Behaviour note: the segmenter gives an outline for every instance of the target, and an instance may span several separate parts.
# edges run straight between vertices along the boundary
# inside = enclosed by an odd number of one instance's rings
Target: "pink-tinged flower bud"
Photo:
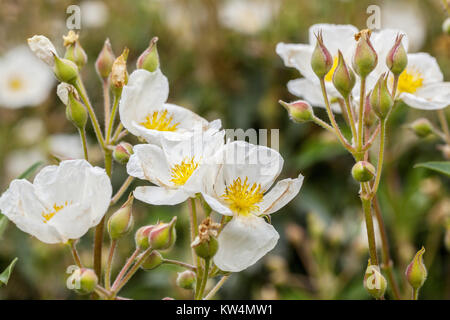
[[[66,109],[66,118],[74,124],[74,126],[81,130],[84,130],[88,118],[87,111],[84,105],[76,98],[76,94],[73,88],[69,86],[67,93],[68,93],[68,97]]]
[[[196,275],[193,271],[187,270],[186,271],[178,273],[176,282],[178,286],[184,289],[191,290],[194,288],[194,285],[196,281]]]
[[[396,38],[394,45],[389,52],[386,58],[386,63],[391,72],[395,75],[399,75],[403,72],[407,65],[408,61],[407,54],[405,49],[402,43],[402,39],[404,36],[404,34],[399,34]]]
[[[98,278],[94,271],[92,269],[82,268],[75,271],[74,270],[75,285],[75,289],[78,293],[83,294],[88,294],[93,292],[95,288],[98,283]]]
[[[366,161],[358,161],[352,168],[351,173],[353,178],[358,182],[366,182],[370,181],[374,178],[376,171],[375,167],[370,163]]]
[[[175,226],[177,218],[176,216],[172,218],[171,223],[160,223],[154,226],[150,232],[148,238],[148,242],[150,247],[155,250],[165,250],[171,248],[175,242],[176,238],[176,231]]]
[[[141,265],[141,268],[144,270],[149,271],[147,270],[152,270],[160,266],[163,262],[163,258],[161,254],[158,251],[154,250],[147,256],[147,257]],[[144,254],[143,252],[141,255]]]
[[[87,62],[87,55],[80,43],[78,39],[78,35],[72,30],[70,30],[67,36],[63,36],[64,41],[64,45],[66,48],[66,52],[64,58],[74,62],[80,70]]]
[[[128,75],[126,63],[127,61],[129,50],[128,48],[125,48],[123,52],[113,63],[111,72],[110,76],[111,82],[111,88],[113,93],[117,95],[121,93],[123,87],[127,84],[128,80]]]
[[[159,67],[159,57],[157,49],[157,45],[158,37],[155,37],[151,39],[149,46],[140,56],[137,61],[136,65],[137,69],[144,69],[150,72],[152,72],[156,71]]]
[[[387,81],[387,76],[383,73],[378,80],[370,95],[370,104],[373,110],[378,117],[383,120],[387,117],[391,109],[394,104],[394,100],[391,95],[388,88]]]
[[[423,246],[416,254],[412,261],[408,266],[405,273],[407,280],[411,286],[415,289],[420,289],[426,280],[427,276],[427,270],[424,264],[423,259],[423,254],[425,253],[425,249]]]
[[[323,43],[323,39],[322,32],[320,31],[316,36],[316,45],[311,57],[311,65],[312,69],[316,75],[320,78],[324,78],[331,69],[333,65],[333,59],[330,53]]]
[[[432,134],[434,130],[432,125],[428,119],[424,118],[419,118],[410,124],[409,128],[420,138],[425,138]]]
[[[133,146],[130,144],[126,142],[122,142],[115,146],[113,153],[113,158],[119,163],[123,165],[127,164],[131,155],[133,154]]]
[[[339,49],[338,54],[339,54],[338,63],[334,72],[332,80],[335,87],[340,93],[344,98],[347,98],[351,92],[355,84],[356,80],[354,73],[347,65],[340,50]]]
[[[61,59],[57,56],[56,55],[54,56],[55,62],[53,69],[54,73],[56,77],[59,81],[64,82],[71,84],[74,84],[78,78],[79,74],[78,73],[78,69],[77,65],[73,62],[69,60],[65,59]]]
[[[447,17],[442,26],[443,32],[447,34],[448,35],[450,35],[450,17]]]
[[[140,228],[136,231],[135,238],[136,247],[142,250],[145,250],[149,248],[149,241],[148,237],[150,233],[150,231],[156,226],[152,225],[148,225],[150,226],[144,226]]]
[[[379,299],[383,297],[387,287],[387,282],[383,275],[382,275],[380,271],[379,266],[375,265],[371,265],[369,259],[369,263],[365,273],[363,285],[367,292],[375,299]]]
[[[368,74],[374,70],[376,66],[378,61],[378,57],[376,52],[373,47],[370,40],[371,31],[367,29],[361,31],[355,35],[355,39],[357,43],[355,51],[353,58],[353,69],[361,78],[365,78]]]
[[[112,68],[112,66],[115,60],[115,56],[112,50],[110,40],[107,38],[104,43],[104,45],[102,49],[97,58],[95,65],[96,70],[99,77],[105,81],[109,76],[111,72]]]
[[[305,101],[301,100],[295,101],[296,102],[287,103],[281,100],[278,102],[287,110],[289,115],[292,120],[298,123],[304,122],[311,121],[314,119],[314,113],[313,109],[309,103]]]
[[[132,208],[134,198],[131,194],[127,201],[113,214],[111,216],[108,221],[107,226],[108,232],[112,240],[117,240],[121,238],[128,233],[131,229],[133,225],[133,221]]]

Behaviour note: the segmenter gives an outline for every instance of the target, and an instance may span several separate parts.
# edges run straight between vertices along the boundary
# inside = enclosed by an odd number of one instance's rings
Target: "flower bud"
[[[216,237],[210,236],[208,240],[201,240],[199,236],[197,236],[195,240],[192,242],[191,246],[195,251],[198,256],[204,259],[211,259],[217,253],[218,247],[218,241]]]
[[[127,68],[126,64],[129,51],[126,47],[123,52],[114,62],[112,66],[111,75],[110,73],[112,91],[117,95],[121,93],[122,88],[127,84],[128,80],[128,75]]]
[[[115,58],[114,54],[112,50],[110,40],[107,38],[104,43],[104,45],[100,53],[99,54],[95,63],[95,67],[96,71],[100,78],[104,80],[105,81],[109,76],[110,75]]]
[[[75,270],[73,276],[75,280],[75,288],[78,293],[83,294],[88,294],[94,291],[95,288],[98,283],[98,278],[94,271],[91,269],[83,268],[82,268]]]
[[[149,241],[148,237],[150,233],[150,231],[156,226],[152,225],[149,225],[151,226],[144,226],[140,228],[136,231],[135,238],[136,247],[142,250],[145,250],[149,248]]]
[[[121,238],[128,233],[131,229],[133,225],[133,218],[132,211],[133,197],[131,193],[128,199],[114,214],[112,214],[108,221],[107,226],[108,232],[112,240],[117,240]]]
[[[291,119],[295,122],[299,123],[303,122],[312,121],[314,118],[314,114],[313,109],[309,103],[305,101],[301,100],[296,101],[291,103],[287,103],[281,100],[279,100],[279,102],[288,112]]]
[[[407,65],[408,61],[407,54],[405,49],[402,43],[402,39],[404,36],[404,34],[399,34],[396,38],[394,45],[389,52],[386,58],[386,64],[390,70],[394,75],[399,75],[403,72]]]
[[[332,80],[335,87],[340,93],[346,99],[351,92],[355,84],[356,80],[355,76],[352,70],[348,68],[346,63],[340,50],[338,51],[339,57],[337,66],[334,72]]]
[[[53,67],[55,63],[55,59],[54,58],[57,54],[56,50],[54,46],[50,40],[44,36],[40,35],[36,35],[27,40],[29,47],[34,54],[42,61],[51,67]]]
[[[74,62],[80,70],[87,62],[87,55],[78,40],[78,35],[72,30],[70,30],[67,36],[63,36],[64,41],[64,45],[66,48],[66,52],[64,58]]]
[[[364,287],[369,294],[376,299],[383,297],[387,287],[387,282],[383,275],[382,275],[380,271],[379,266],[375,265],[371,265],[369,259],[369,263],[365,273],[364,280]]]
[[[407,280],[412,287],[417,290],[417,289],[421,288],[425,281],[427,277],[427,270],[423,262],[423,254],[425,253],[425,249],[423,246],[416,254],[412,261],[408,266],[405,273]]]
[[[373,110],[378,117],[382,120],[386,118],[394,104],[394,101],[389,91],[387,84],[387,77],[383,73],[378,80],[370,95],[370,104]]]
[[[450,17],[447,17],[442,26],[443,32],[447,34],[448,35],[450,35]]]
[[[425,118],[419,118],[410,124],[409,128],[420,138],[425,138],[432,134],[433,132],[433,127],[429,120]]]
[[[77,65],[73,62],[69,60],[65,59],[60,59],[58,56],[54,55],[55,63],[53,69],[54,73],[56,77],[59,81],[64,82],[71,84],[74,84],[75,82],[78,78],[78,69]]]
[[[130,157],[133,153],[133,146],[130,144],[126,142],[122,142],[115,146],[113,153],[113,158],[119,163],[123,165],[127,164],[128,161]]]
[[[157,70],[159,66],[159,57],[157,49],[157,45],[158,37],[155,37],[151,39],[149,46],[140,56],[137,61],[136,65],[137,69],[144,69],[150,72],[153,72]]]
[[[358,161],[352,168],[351,173],[354,179],[358,182],[367,182],[373,179],[375,175],[376,171],[375,167],[369,162],[365,161]]]
[[[186,271],[178,273],[178,274],[176,282],[178,286],[184,289],[191,290],[194,288],[194,285],[196,281],[196,275],[193,271],[187,270]]]
[[[163,258],[161,254],[158,251],[154,250],[147,256],[147,257],[141,265],[141,268],[144,270],[149,271],[147,270],[152,270],[160,266],[163,262]]]
[[[154,226],[150,232],[148,236],[148,242],[151,248],[155,250],[165,250],[171,248],[175,242],[176,238],[176,231],[175,226],[177,218],[176,216],[172,218],[171,223],[160,223]]]
[[[312,69],[316,75],[320,78],[324,78],[331,69],[333,65],[333,59],[330,53],[323,43],[323,38],[322,33],[320,30],[319,33],[315,35],[316,37],[316,45],[311,57],[311,65]]]
[[[84,105],[78,100],[77,100],[75,91],[69,87],[67,93],[68,91],[68,97],[66,109],[66,115],[67,119],[71,121],[78,129],[83,130],[87,122],[88,114],[87,116],[87,111]]]
[[[368,74],[374,70],[377,64],[378,60],[377,54],[372,45],[370,39],[371,31],[367,29],[361,31],[355,35],[355,39],[357,43],[355,51],[353,58],[353,69],[361,78],[365,78]]]

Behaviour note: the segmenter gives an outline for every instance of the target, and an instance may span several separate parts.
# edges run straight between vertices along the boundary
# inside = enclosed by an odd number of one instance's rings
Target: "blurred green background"
[[[232,275],[217,297],[224,299],[369,299],[361,283],[368,259],[357,186],[349,174],[353,162],[333,137],[311,124],[298,125],[291,122],[278,100],[291,101],[297,99],[288,93],[285,83],[300,76],[295,69],[285,67],[275,52],[277,42],[308,43],[308,26],[317,23],[352,24],[361,29],[366,27],[367,7],[374,3],[381,7],[381,26],[403,28],[413,43],[413,50],[428,52],[437,58],[446,80],[450,77],[450,37],[442,33],[441,26],[446,17],[440,0],[375,1],[355,0],[307,0],[239,1],[259,3],[246,11],[229,7],[226,0],[44,1],[0,0],[0,56],[35,34],[47,35],[62,54],[62,35],[66,34],[67,5],[80,4],[82,11],[80,41],[90,58],[82,73],[91,99],[101,119],[102,104],[101,84],[95,72],[94,63],[106,37],[110,39],[117,57],[126,45],[130,50],[128,70],[133,72],[136,59],[147,46],[151,37],[157,36],[162,71],[168,77],[170,85],[169,101],[187,107],[210,120],[221,118],[224,128],[280,129],[280,152],[286,160],[281,178],[297,176],[300,171],[305,177],[304,187],[295,199],[271,218],[281,237],[277,247],[258,263],[244,272]],[[425,116],[435,123],[436,115],[432,112],[421,112],[400,104],[389,123],[386,162],[380,193],[381,205],[390,241],[396,274],[405,297],[409,297],[409,289],[404,280],[404,271],[414,254],[424,244],[426,248],[425,262],[430,274],[421,292],[422,299],[450,299],[450,258],[444,240],[450,217],[449,178],[426,170],[413,168],[415,163],[444,160],[436,139],[420,140],[404,127],[414,119]],[[3,231],[0,226],[0,271],[15,257],[19,259],[8,286],[0,289],[0,299],[84,299],[65,288],[65,268],[72,264],[70,253],[63,245],[46,245],[22,232],[10,222]],[[53,90],[43,104],[34,108],[10,109],[0,107],[0,184],[4,191],[10,181],[35,160],[43,158],[52,163],[48,138],[58,133],[76,134],[76,130],[65,118],[65,109]],[[183,270],[175,266],[163,266],[151,272],[139,272],[120,294],[137,299],[190,298],[190,291],[175,288],[176,273]],[[135,201],[135,227],[179,215],[177,246],[166,256],[187,260],[189,241],[187,206],[170,207],[146,206]],[[121,242],[116,258],[115,273],[134,249],[133,238],[131,234]],[[92,231],[80,241],[79,248],[86,265],[91,265]],[[112,186],[117,190],[126,176],[124,168],[115,163]],[[94,144],[91,153],[101,166],[100,151]],[[95,138],[90,126],[88,134],[93,145]],[[317,115],[324,119],[324,111],[317,108]],[[130,134],[124,141],[137,142]],[[142,185],[143,181],[134,181],[133,186]]]

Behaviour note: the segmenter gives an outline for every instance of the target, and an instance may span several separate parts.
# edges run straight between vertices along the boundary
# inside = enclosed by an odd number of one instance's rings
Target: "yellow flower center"
[[[53,206],[48,212],[44,211],[41,214],[44,219],[44,223],[46,223],[54,217],[54,215],[68,205],[68,201],[67,202],[66,200],[64,204],[59,206],[55,204],[53,204]]]
[[[398,82],[398,91],[400,92],[413,93],[423,86],[423,80],[422,76],[419,71],[413,70],[409,70],[407,69],[400,74]]]
[[[22,79],[19,77],[13,77],[9,79],[8,84],[9,88],[13,91],[17,91],[21,90],[24,86]]]
[[[172,123],[173,119],[173,115],[168,117],[168,112],[169,111],[166,110],[162,111],[156,111],[151,114],[147,115],[144,122],[139,123],[148,129],[151,129],[161,131],[176,131],[179,124],[180,123]]]
[[[333,65],[332,67],[325,77],[325,81],[330,82],[332,81],[332,79],[334,72],[337,67],[338,63],[338,58],[336,55],[333,60]]]
[[[186,158],[179,164],[174,165],[171,170],[171,175],[172,179],[170,181],[174,183],[175,185],[179,186],[184,185],[189,178],[192,174],[197,168],[198,167],[198,163],[194,161],[194,157],[190,158]]]
[[[248,178],[247,176],[242,184],[241,178],[235,179],[231,185],[226,187],[225,193],[222,196],[232,211],[240,215],[248,215],[255,211],[259,210],[259,208],[256,204],[260,203],[263,199],[263,195],[264,191],[261,190],[261,185],[254,183],[251,187],[248,182]]]

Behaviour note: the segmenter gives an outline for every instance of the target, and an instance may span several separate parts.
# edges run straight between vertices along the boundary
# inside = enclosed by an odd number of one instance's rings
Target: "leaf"
[[[450,176],[450,161],[436,161],[434,162],[429,162],[417,164],[413,167],[417,168],[420,167],[425,168],[436,171],[445,175]]]
[[[41,165],[45,162],[41,161],[38,161],[32,165],[21,174],[18,178],[19,179],[28,179]]]
[[[18,259],[17,256],[10,264],[0,275],[0,287],[4,285],[7,285],[9,279],[15,265]]]

